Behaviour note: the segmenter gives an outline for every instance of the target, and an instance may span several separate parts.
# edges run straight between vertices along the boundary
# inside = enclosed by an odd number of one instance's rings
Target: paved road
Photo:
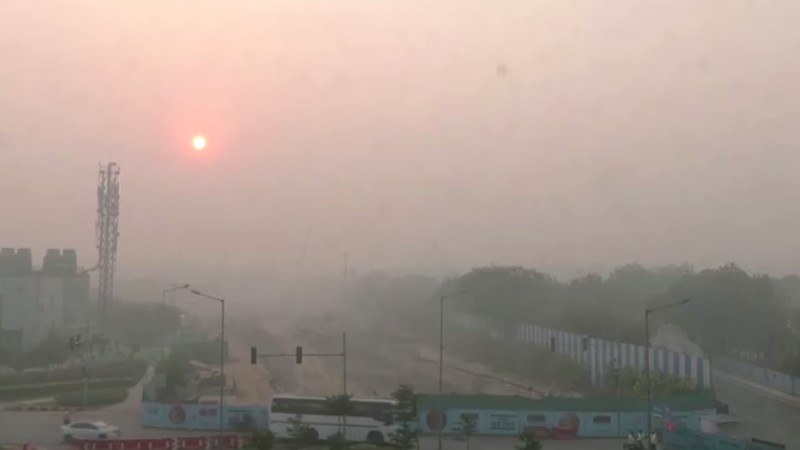
[[[0,443],[23,443],[27,442],[53,450],[65,450],[69,448],[60,442],[59,428],[63,415],[55,412],[11,412],[1,411],[0,416]],[[97,411],[93,413],[73,414],[73,420],[93,419],[106,421],[119,426],[127,437],[169,437],[179,435],[208,435],[208,432],[173,432],[161,430],[143,429],[138,426],[135,414],[112,411]],[[622,441],[617,439],[593,439],[589,440],[561,441],[545,441],[546,450],[620,450]],[[470,442],[470,450],[510,450],[520,443],[517,439],[509,437],[473,437]],[[466,448],[464,441],[446,437],[443,446],[444,450],[462,450]],[[435,450],[437,446],[436,437],[423,437],[420,447],[421,450]]]
[[[731,406],[731,416],[741,419],[741,423],[729,430],[720,429],[720,431],[742,438],[756,437],[772,441],[786,444],[788,449],[800,449],[800,407],[764,393],[747,385],[738,383],[727,377],[715,375],[713,381],[718,398]]]
[[[543,441],[543,447],[547,450],[621,450],[623,440],[615,439],[586,439],[584,440],[569,440],[559,441],[551,440]],[[509,437],[473,437],[470,442],[470,450],[511,450],[521,443],[518,439]],[[448,439],[444,439],[443,446],[443,450],[465,450],[466,446],[464,440]],[[420,443],[420,450],[437,450],[437,441],[435,437],[423,437]]]
[[[60,428],[64,413],[56,412],[20,412],[0,411],[0,443],[30,443],[51,449],[59,448],[61,439]],[[126,437],[153,437],[176,436],[175,432],[166,433],[161,430],[143,429],[138,426],[138,420],[136,412],[114,411],[100,411],[77,413],[71,415],[72,421],[89,420],[101,420],[120,427]],[[183,432],[179,435],[190,435],[198,433]]]

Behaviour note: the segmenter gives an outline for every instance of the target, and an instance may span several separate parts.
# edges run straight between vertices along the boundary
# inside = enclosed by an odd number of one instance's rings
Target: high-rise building
[[[52,332],[70,332],[88,325],[90,316],[89,305],[89,274],[78,269],[76,251],[69,249],[65,250],[53,249],[47,250],[41,268],[34,267],[31,249],[1,248],[0,253],[0,345],[8,351],[15,352],[24,351],[34,346]]]

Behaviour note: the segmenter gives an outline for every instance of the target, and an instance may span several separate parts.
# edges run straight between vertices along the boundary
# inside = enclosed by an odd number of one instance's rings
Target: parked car
[[[87,422],[89,421],[79,421],[66,424],[61,426],[62,435],[65,442],[69,442],[75,439],[103,439],[120,437],[121,433],[118,427],[112,426],[101,421]]]

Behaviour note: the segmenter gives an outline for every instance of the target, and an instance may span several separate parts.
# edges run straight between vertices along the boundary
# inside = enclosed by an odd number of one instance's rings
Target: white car
[[[121,436],[120,430],[117,427],[109,425],[101,421],[87,422],[89,421],[77,421],[61,426],[62,435],[65,442],[69,442],[75,439],[98,439],[117,438]]]

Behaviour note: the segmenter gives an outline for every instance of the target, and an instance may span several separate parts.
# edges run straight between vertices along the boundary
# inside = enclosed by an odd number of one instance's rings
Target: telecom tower
[[[108,317],[113,299],[113,285],[118,238],[119,212],[119,184],[118,179],[120,172],[119,166],[112,162],[104,166],[100,165],[98,184],[98,214],[96,228],[98,254],[99,288],[98,299],[100,324],[108,323],[104,320]]]

